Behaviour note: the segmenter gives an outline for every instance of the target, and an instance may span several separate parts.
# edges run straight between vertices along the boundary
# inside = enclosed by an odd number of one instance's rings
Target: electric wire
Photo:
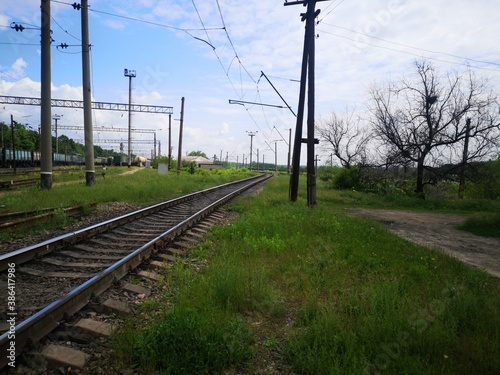
[[[255,80],[248,71],[242,63],[236,50],[227,30],[227,29],[222,12],[220,5],[219,0],[216,0],[217,5],[219,12],[220,17],[222,22],[223,28],[229,41],[231,46],[240,65],[245,71],[250,78],[255,84]]]
[[[81,42],[81,40],[75,36],[70,33],[62,27],[56,19],[51,15],[51,19],[55,22],[58,27],[67,34],[78,41]]]
[[[367,42],[356,40],[355,39],[340,35],[324,30],[319,30],[322,32],[336,37],[345,39],[356,42],[361,42],[364,44],[372,46],[378,48],[380,48],[396,52],[410,55],[435,61],[442,62],[455,65],[467,66],[476,69],[491,71],[496,72],[500,72],[500,70],[496,69],[489,68],[476,66],[470,66],[469,64],[437,58],[434,57],[424,56],[414,53],[393,48],[378,45]]]
[[[364,33],[345,27],[335,25],[327,23],[322,23],[325,25],[349,31],[353,33],[361,35],[388,43],[400,46],[417,50],[425,52],[439,54],[461,59],[477,63],[492,65],[500,66],[500,63],[496,63],[487,61],[474,59],[462,56],[452,54],[440,51],[436,51],[417,47],[395,42],[391,41]]]

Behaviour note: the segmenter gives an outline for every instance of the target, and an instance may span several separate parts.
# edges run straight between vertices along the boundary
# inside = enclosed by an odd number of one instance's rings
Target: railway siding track
[[[81,309],[91,300],[105,291],[113,284],[156,254],[161,255],[159,259],[168,259],[183,254],[183,250],[175,249],[173,245],[174,239],[231,199],[249,188],[266,180],[269,176],[262,175],[253,178],[208,189],[142,209],[126,215],[0,256],[0,270],[2,279],[6,278],[5,272],[11,264],[15,264],[16,290],[16,319],[25,319],[15,326],[15,339],[16,355],[20,354],[22,349],[30,341],[38,341],[58,326],[65,316],[71,316]],[[0,336],[0,347],[3,353],[8,352],[10,343],[8,330]],[[7,365],[7,356],[0,356],[0,369]],[[9,312],[0,310],[0,316],[5,319],[9,316]]]

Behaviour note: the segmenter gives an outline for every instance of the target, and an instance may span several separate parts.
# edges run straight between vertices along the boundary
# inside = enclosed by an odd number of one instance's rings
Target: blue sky
[[[210,156],[222,154],[233,162],[249,156],[250,146],[249,132],[257,132],[253,143],[255,153],[258,148],[260,160],[274,161],[274,141],[278,141],[278,163],[286,165],[287,147],[280,134],[288,141],[288,129],[295,127],[295,118],[288,110],[254,105],[229,105],[229,99],[283,105],[281,99],[260,75],[264,71],[296,113],[299,85],[296,81],[300,74],[304,28],[299,15],[305,9],[301,6],[283,6],[283,1],[227,0],[141,0],[130,2],[110,0],[89,1],[90,42],[92,46],[92,94],[95,101],[128,103],[128,79],[123,74],[123,68],[136,70],[137,76],[133,81],[133,103],[174,106],[174,120],[179,118],[181,97],[186,97],[183,153],[199,149]],[[334,0],[317,3],[321,13],[318,19],[316,47],[316,116],[327,117],[333,110],[342,113],[348,107],[366,116],[367,91],[372,84],[398,79],[410,71],[414,59],[429,58],[444,73],[452,69],[461,70],[468,63],[478,75],[490,78],[493,85],[500,90],[500,56],[498,44],[500,30],[498,2],[491,0],[465,1],[425,0],[419,1],[389,0],[359,1]],[[0,95],[40,96],[40,43],[40,0],[8,0],[0,2]],[[52,57],[53,98],[81,99],[80,13],[65,1],[51,1],[53,38]],[[94,141],[126,139],[126,133],[108,133],[105,129],[111,127],[128,127],[127,115],[119,112],[93,111],[94,125],[103,129],[94,135]],[[163,155],[167,153],[167,133],[168,115],[134,114],[131,125],[136,128],[156,129]],[[10,121],[10,113],[19,121],[38,128],[39,108],[8,105],[1,105],[0,121]],[[53,114],[61,114],[60,125],[80,125],[84,122],[82,110],[53,108]],[[178,151],[178,121],[172,121],[173,155]],[[151,145],[134,145],[134,152],[150,155]],[[9,28],[14,21],[28,28],[21,33]],[[82,140],[83,134],[72,131],[58,132]],[[151,134],[135,134],[134,140],[151,140]],[[324,162],[330,152],[317,149]],[[72,46],[66,49],[57,48],[62,42]],[[101,144],[106,148],[118,149],[116,145]],[[305,149],[301,160],[305,163]]]

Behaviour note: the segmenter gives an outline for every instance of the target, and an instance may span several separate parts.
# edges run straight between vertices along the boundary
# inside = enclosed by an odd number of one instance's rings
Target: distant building
[[[199,168],[207,170],[218,169],[222,168],[222,164],[214,164],[212,160],[201,156],[186,156],[181,158],[182,162],[189,163],[189,164],[194,163],[195,163],[196,167]]]

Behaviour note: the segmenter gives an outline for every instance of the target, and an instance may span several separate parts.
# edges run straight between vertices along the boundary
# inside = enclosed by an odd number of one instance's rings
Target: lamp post
[[[131,94],[132,78],[136,77],[136,71],[134,70],[124,69],[124,76],[129,77],[129,97],[128,118],[128,168],[132,167],[131,166],[131,114]]]

